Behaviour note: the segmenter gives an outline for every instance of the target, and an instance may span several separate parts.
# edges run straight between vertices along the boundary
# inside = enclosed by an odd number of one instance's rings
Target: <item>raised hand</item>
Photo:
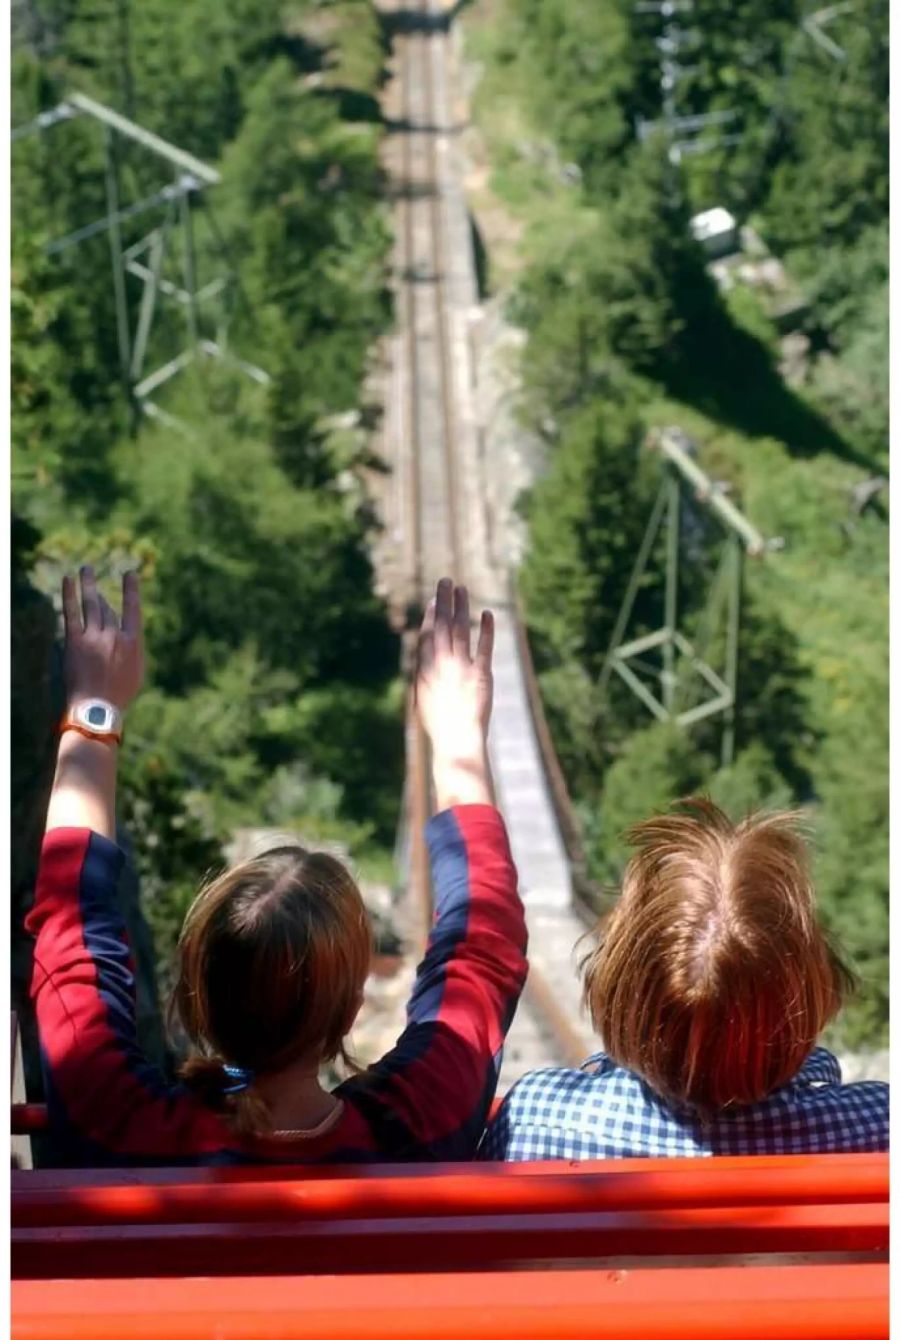
[[[135,698],[143,681],[144,661],[141,608],[137,574],[129,571],[123,579],[122,614],[121,623],[115,611],[98,590],[94,570],[86,565],[80,570],[81,598],[79,603],[76,580],[68,576],[63,579],[63,607],[65,623],[65,673],[67,700],[70,706],[87,698],[104,699],[122,710]]]
[[[454,587],[450,579],[442,579],[425,615],[420,636],[416,688],[416,704],[421,723],[431,742],[434,777],[439,807],[466,801],[492,803],[491,787],[486,744],[493,694],[492,663],[494,625],[490,610],[482,614],[476,651],[472,656],[468,594],[465,587]]]

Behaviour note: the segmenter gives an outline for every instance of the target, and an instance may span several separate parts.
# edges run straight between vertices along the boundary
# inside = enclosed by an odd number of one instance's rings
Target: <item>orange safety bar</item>
[[[678,1210],[425,1218],[250,1223],[215,1220],[206,1223],[13,1229],[11,1270],[15,1278],[160,1275],[333,1274],[442,1269],[465,1270],[544,1261],[582,1261],[609,1257],[704,1256],[758,1253],[888,1253],[888,1205],[864,1204],[747,1207],[737,1206]]]
[[[204,1340],[417,1340],[560,1340],[594,1340],[601,1335],[623,1340],[775,1340],[884,1340],[888,1335],[888,1277],[883,1266],[839,1265],[589,1271],[565,1270],[449,1275],[356,1276],[337,1283],[331,1278],[256,1278],[13,1281],[11,1340]]]
[[[486,1214],[579,1213],[589,1211],[671,1210],[723,1206],[790,1206],[887,1202],[889,1190],[887,1153],[726,1157],[703,1159],[636,1159],[575,1163],[549,1162],[514,1164],[376,1165],[352,1169],[321,1166],[256,1166],[179,1169],[58,1170],[12,1173],[12,1222],[14,1227],[211,1222],[279,1222],[298,1219],[391,1218]]]

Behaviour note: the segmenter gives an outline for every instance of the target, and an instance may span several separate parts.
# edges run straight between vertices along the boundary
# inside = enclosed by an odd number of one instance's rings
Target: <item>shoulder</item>
[[[881,1080],[865,1078],[844,1078],[841,1061],[825,1047],[815,1047],[794,1079],[793,1083],[812,1087],[819,1092],[831,1092],[848,1098],[859,1097],[887,1103],[889,1098],[889,1084]]]
[[[617,1067],[601,1052],[590,1058],[579,1068],[544,1068],[527,1073],[512,1086],[503,1101],[503,1107],[508,1109],[511,1116],[519,1116],[526,1113],[530,1116],[539,1115],[546,1120],[558,1119],[566,1114],[603,1103],[623,1086],[628,1087],[639,1083],[635,1077]]]

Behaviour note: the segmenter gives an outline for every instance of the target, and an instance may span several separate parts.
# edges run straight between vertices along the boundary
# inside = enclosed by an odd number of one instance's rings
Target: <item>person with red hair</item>
[[[625,871],[621,894],[595,949],[583,963],[585,1001],[604,1048],[577,1070],[540,1070],[525,1076],[510,1090],[486,1136],[480,1156],[506,1160],[882,1150],[888,1147],[889,1086],[875,1082],[842,1084],[839,1063],[817,1040],[855,983],[852,974],[820,925],[798,815],[784,812],[751,816],[735,824],[707,798],[688,798],[670,813],[646,819],[628,834],[635,851]]]

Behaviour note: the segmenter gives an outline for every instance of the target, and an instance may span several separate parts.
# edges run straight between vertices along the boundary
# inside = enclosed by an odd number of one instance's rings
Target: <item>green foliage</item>
[[[605,699],[599,693],[595,682],[578,660],[572,659],[553,664],[538,676],[541,698],[556,753],[568,783],[570,793],[581,806],[595,804],[608,750],[608,732],[611,722]],[[544,656],[555,663],[555,658],[548,650]]]
[[[887,0],[865,0],[839,23],[827,26],[828,35],[844,49],[845,59],[838,59],[800,32],[792,41],[782,120],[784,139],[779,160],[774,169],[764,210],[767,233],[779,250],[808,248],[820,254],[834,244],[852,244],[866,226],[886,219],[888,198],[888,100]]]
[[[380,699],[370,691],[350,684],[323,687],[304,694],[297,702],[295,711],[298,752],[316,774],[327,777],[347,777],[342,799],[344,813],[358,824],[365,824],[382,843],[391,842],[397,821],[398,796],[384,786],[384,777],[399,778],[405,766],[403,740],[396,727],[403,710],[401,685],[396,681]]]
[[[520,583],[532,632],[537,636],[542,659],[560,663],[574,662],[597,674],[610,642],[616,595],[623,595],[644,524],[644,497],[637,486],[640,425],[626,404],[596,400],[567,422],[553,451],[547,473],[535,484],[527,509],[530,538],[529,552],[521,570]],[[563,591],[565,600],[555,599]]]
[[[714,767],[713,761],[698,750],[688,734],[666,723],[655,723],[631,734],[619,756],[605,775],[601,805],[588,833],[588,856],[594,876],[604,883],[614,884],[619,881],[628,858],[628,847],[623,838],[631,826],[652,814],[664,812],[676,798],[689,795],[700,789]]]
[[[523,262],[508,309],[528,335],[522,359],[527,426],[548,444],[548,466],[525,500],[530,539],[520,578],[547,714],[584,830],[593,875],[616,882],[627,855],[620,833],[630,824],[690,791],[706,790],[736,817],[756,808],[803,806],[817,837],[816,874],[822,910],[860,969],[862,991],[835,1034],[843,1045],[879,1045],[887,1020],[886,553],[882,496],[858,515],[853,492],[873,471],[886,471],[887,400],[886,279],[886,5],[880,0],[830,18],[826,31],[847,53],[837,61],[800,25],[807,12],[794,0],[699,0],[677,23],[698,35],[680,51],[679,113],[734,112],[740,143],[688,157],[676,173],[653,138],[637,142],[637,121],[660,119],[660,17],[629,5],[584,6],[573,0],[506,0],[478,52],[489,66],[476,106],[496,168],[494,188],[524,224]],[[723,483],[765,536],[784,538],[784,549],[745,567],[738,668],[737,754],[730,768],[720,768],[722,717],[710,717],[684,732],[656,721],[614,674],[601,692],[602,662],[659,476],[639,448],[646,427],[678,423],[698,442],[701,467]],[[789,386],[780,374],[781,334],[746,287],[720,296],[689,236],[689,214],[723,204],[756,225],[807,297],[808,368]],[[722,672],[726,630],[706,617],[722,532],[689,497],[682,507],[680,625]],[[660,543],[635,599],[627,637],[662,626]],[[679,657],[678,706],[693,705],[704,687]],[[561,185],[558,164],[567,157],[581,167],[581,180]],[[655,668],[649,652],[638,674]]]
[[[598,185],[609,178],[610,164],[631,139],[628,111],[628,96],[633,76],[631,44],[625,9],[619,2],[599,5],[548,4],[541,0],[514,0],[511,14],[523,59],[536,74],[534,90],[539,120],[545,120],[564,153],[574,158],[591,182]]]
[[[278,60],[254,86],[241,132],[226,155],[224,169],[231,186],[227,208],[234,254],[241,259],[245,283],[255,296],[253,329],[265,331],[273,379],[268,394],[268,421],[275,454],[296,484],[315,488],[328,480],[329,462],[316,426],[324,414],[356,405],[367,350],[386,322],[388,305],[383,263],[388,234],[380,211],[372,206],[380,185],[372,139],[343,123],[332,105],[300,88],[287,60]]]
[[[830,416],[857,439],[864,449],[887,461],[889,399],[888,338],[888,237],[885,223],[868,226],[851,245],[838,247],[826,253],[825,257],[799,254],[796,259],[811,298],[812,320],[829,341],[834,356],[821,359],[814,370],[812,392]]]
[[[769,811],[790,808],[794,799],[791,788],[779,771],[773,757],[761,740],[756,739],[741,752],[730,766],[719,769],[708,782],[708,795],[736,822],[747,815],[763,810]]]
[[[19,51],[14,64],[14,119],[23,123],[75,85],[220,168],[223,184],[209,195],[238,276],[230,343],[272,374],[265,391],[222,364],[195,363],[162,393],[166,406],[189,426],[186,434],[145,421],[133,436],[122,391],[107,238],[102,235],[51,258],[42,245],[104,213],[103,134],[85,117],[16,144],[13,232],[13,458],[17,562],[42,592],[56,594],[63,571],[92,560],[112,599],[123,569],[139,562],[143,578],[150,683],[129,714],[120,788],[120,817],[131,839],[166,987],[171,950],[188,900],[237,827],[285,827],[347,843],[377,866],[393,837],[403,769],[402,713],[396,694],[399,648],[373,584],[366,520],[343,476],[359,455],[334,429],[334,419],[359,405],[368,349],[385,328],[387,233],[380,196],[377,129],[358,120],[381,74],[380,26],[370,0],[346,0],[330,5],[232,0],[173,7],[169,0],[56,0],[41,8],[48,39],[41,55]],[[119,161],[124,201],[160,189],[160,164],[135,145]],[[163,302],[147,365],[156,367],[183,345],[183,314]],[[197,211],[198,268],[202,277],[214,259],[204,202]],[[14,805],[35,808],[27,758],[18,772]],[[126,247],[159,218],[124,223]]]
[[[365,684],[381,684],[396,666],[396,647],[372,588],[372,570],[364,548],[365,531],[335,492],[293,488],[264,441],[230,436],[224,428],[214,441],[187,453],[178,437],[157,431],[148,435],[148,449],[130,473],[136,525],[157,537],[160,551],[156,572],[158,589],[165,592],[165,603],[153,614],[151,648],[159,682],[172,692],[208,678],[229,654],[251,642],[270,667],[289,670],[302,687],[334,676]]]
[[[74,85],[201,157],[215,158],[240,124],[245,93],[282,42],[281,0],[222,0],[215,4],[174,5],[168,0],[73,0],[56,4],[59,39],[50,65],[55,71],[61,67]]]
[[[526,354],[529,383],[553,411],[566,410],[585,398],[605,392],[611,381],[621,380],[623,367],[639,372],[651,371],[676,350],[687,324],[695,319],[697,305],[707,299],[708,284],[689,232],[683,207],[672,193],[670,174],[658,142],[634,150],[619,175],[619,190],[611,205],[582,207],[559,219],[555,228],[534,230],[529,245],[539,256],[524,274],[510,311],[514,319],[528,329],[531,336]]]

